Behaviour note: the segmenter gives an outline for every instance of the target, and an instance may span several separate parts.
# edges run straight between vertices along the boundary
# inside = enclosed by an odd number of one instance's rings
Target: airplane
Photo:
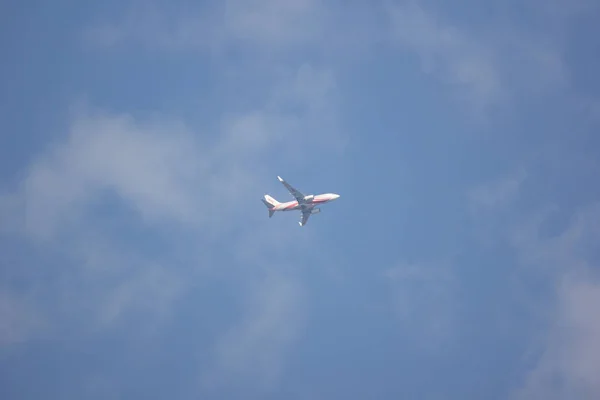
[[[333,193],[329,193],[317,195],[306,195],[306,196],[290,185],[278,175],[278,180],[284,185],[296,200],[287,202],[281,203],[269,195],[265,195],[261,201],[267,206],[269,213],[269,218],[271,218],[276,211],[286,211],[301,210],[301,220],[298,225],[302,226],[306,225],[310,215],[319,213],[321,209],[314,206],[326,203],[338,199],[341,195]]]

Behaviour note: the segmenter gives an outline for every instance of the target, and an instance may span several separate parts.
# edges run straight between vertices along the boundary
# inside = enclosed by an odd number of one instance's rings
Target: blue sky
[[[364,398],[459,399],[596,399],[600,397],[600,320],[595,306],[600,303],[600,190],[597,184],[600,112],[598,4],[590,0],[510,1],[499,4],[464,1],[448,3],[437,0],[350,2],[251,0],[211,2],[178,1],[24,2],[2,5],[0,143],[0,391],[5,399],[278,399]],[[300,229],[295,212],[269,217],[260,199],[266,192],[281,201],[292,199],[275,176],[280,175],[305,193],[335,192],[342,195]]]

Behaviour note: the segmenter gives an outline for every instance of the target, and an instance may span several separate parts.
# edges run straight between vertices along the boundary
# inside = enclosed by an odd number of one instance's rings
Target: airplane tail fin
[[[262,198],[261,200],[265,205],[268,209],[269,213],[269,218],[271,218],[275,212],[274,208],[280,203],[269,195],[265,195],[263,200]]]

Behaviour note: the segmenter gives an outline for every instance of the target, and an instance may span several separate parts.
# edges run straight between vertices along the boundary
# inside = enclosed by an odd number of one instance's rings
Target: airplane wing
[[[283,184],[299,203],[301,203],[304,201],[304,197],[305,197],[301,192],[294,188],[284,180],[282,178],[278,176],[278,180]]]
[[[311,214],[311,211],[309,210],[305,210],[307,211],[302,211],[301,216],[301,221],[299,222],[300,226],[305,226]]]

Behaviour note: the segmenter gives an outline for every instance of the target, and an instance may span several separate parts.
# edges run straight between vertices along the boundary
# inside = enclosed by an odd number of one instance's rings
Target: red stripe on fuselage
[[[283,210],[287,210],[298,206],[298,202],[296,201],[291,201],[293,202],[289,202],[281,204],[282,207],[280,208]]]
[[[276,207],[276,210],[286,211],[287,210],[295,209],[295,208],[299,207],[299,205],[298,201],[289,201],[291,202],[281,203]],[[312,203],[308,203],[305,205],[312,205],[319,204],[327,202],[331,200],[328,196],[324,198],[321,198],[316,196],[313,199]]]

